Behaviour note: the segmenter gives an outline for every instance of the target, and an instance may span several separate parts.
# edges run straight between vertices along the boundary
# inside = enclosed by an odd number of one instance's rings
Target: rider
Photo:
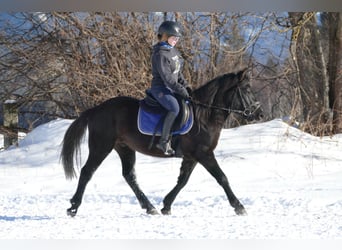
[[[170,131],[180,109],[178,102],[175,96],[177,94],[186,99],[189,98],[189,94],[191,90],[181,71],[181,67],[180,54],[175,47],[180,37],[182,37],[180,25],[176,22],[172,21],[165,21],[159,26],[158,33],[158,43],[153,46],[152,61],[152,76],[151,93],[158,102],[168,111],[165,117],[160,140],[156,147],[164,152],[165,155],[172,155],[176,152],[171,148],[170,137]]]

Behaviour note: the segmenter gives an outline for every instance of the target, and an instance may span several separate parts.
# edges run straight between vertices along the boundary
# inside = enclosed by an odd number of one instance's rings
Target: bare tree
[[[327,65],[324,58],[320,35],[318,30],[318,26],[315,12],[309,12],[305,13],[299,12],[294,13],[289,13],[290,20],[293,27],[293,31],[291,41],[292,42],[291,47],[292,57],[295,64],[298,75],[298,80],[303,109],[303,118],[307,130],[314,134],[324,134],[326,127],[320,126],[329,122],[330,109],[329,106],[329,86],[327,74]]]
[[[326,94],[328,89],[326,84],[318,84],[319,80],[326,83],[329,78],[329,89],[333,88],[331,71],[327,73],[328,78],[321,73],[322,64],[337,65],[337,61],[333,62],[325,54],[315,20],[300,13],[292,13],[289,19],[286,13],[240,13],[218,12],[213,13],[171,12],[155,13],[119,12],[68,12],[53,12],[49,13],[14,13],[16,22],[9,22],[4,30],[0,30],[0,98],[4,100],[14,94],[21,96],[19,104],[27,112],[35,112],[53,117],[73,118],[86,109],[114,96],[127,95],[142,98],[146,89],[150,87],[151,75],[150,57],[153,44],[157,42],[156,31],[161,22],[165,20],[176,20],[181,23],[184,29],[184,36],[178,46],[184,60],[184,76],[194,88],[223,73],[233,72],[246,67],[250,68],[252,85],[270,119],[290,114],[297,116],[303,113],[307,120],[317,119],[317,123],[322,120],[321,112],[333,107],[327,104]],[[292,48],[296,59],[294,64],[289,52],[292,28],[299,31],[297,39],[292,39]],[[334,100],[335,118],[339,113],[339,97],[332,98],[330,93],[330,101]],[[336,67],[336,80],[340,76]],[[317,96],[319,99],[307,98]],[[337,33],[332,28],[331,33]],[[298,61],[304,58],[308,61]]]
[[[341,114],[342,114],[341,93],[342,88],[340,75],[341,69],[341,47],[342,35],[341,13],[325,13],[321,14],[323,35],[320,31],[317,19],[317,13],[313,12],[305,13],[289,13],[290,19],[293,27],[291,51],[298,75],[298,81],[300,89],[300,95],[303,107],[303,116],[305,123],[305,128],[310,132],[317,135],[321,135],[333,133],[339,133],[342,131]],[[328,50],[323,48],[328,46]],[[324,40],[328,41],[326,44]]]
[[[154,35],[154,31],[148,20],[149,14],[125,13],[60,13],[55,12],[46,14],[44,20],[37,20],[34,13],[18,13],[17,19],[22,20],[18,30],[18,23],[9,26],[7,33],[1,34],[1,45],[5,51],[1,56],[0,64],[2,73],[2,79],[3,95],[8,95],[15,92],[21,96],[21,104],[27,106],[38,102],[50,102],[54,104],[56,114],[66,117],[73,117],[83,110],[111,97],[119,95],[130,95],[138,97],[142,97],[150,81],[150,50]]]

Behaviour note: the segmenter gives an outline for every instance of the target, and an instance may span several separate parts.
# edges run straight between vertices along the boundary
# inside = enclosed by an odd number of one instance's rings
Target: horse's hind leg
[[[86,186],[92,177],[94,173],[97,169],[98,167],[108,154],[109,153],[104,153],[101,155],[90,153],[88,159],[86,163],[83,167],[81,171],[79,180],[76,192],[70,201],[70,202],[72,206],[68,209],[67,210],[67,214],[71,216],[75,216],[80,205],[81,205],[82,199]]]
[[[158,214],[158,212],[148,199],[140,188],[138,184],[136,179],[135,168],[134,169],[136,158],[135,151],[124,145],[120,145],[115,147],[115,149],[118,153],[120,157],[122,164],[122,172],[123,176],[135,194],[142,208],[145,209],[148,214]]]
[[[90,130],[89,135],[89,143],[88,141],[89,149],[89,155],[87,160],[84,166],[82,167],[78,184],[77,189],[75,193],[70,202],[72,206],[67,210],[67,214],[71,216],[75,216],[79,207],[81,204],[83,195],[86,187],[93,175],[102,162],[108,155],[112,151],[113,147],[113,141],[110,136],[105,136],[100,133],[95,133],[94,130]]]

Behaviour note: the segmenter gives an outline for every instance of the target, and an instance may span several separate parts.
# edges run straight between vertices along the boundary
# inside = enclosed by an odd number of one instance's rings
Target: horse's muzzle
[[[254,102],[250,107],[246,108],[243,112],[243,116],[249,121],[260,121],[264,119],[263,111],[261,106],[260,102]]]

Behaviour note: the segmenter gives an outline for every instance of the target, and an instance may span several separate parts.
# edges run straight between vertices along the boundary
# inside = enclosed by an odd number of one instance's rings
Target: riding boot
[[[171,147],[171,143],[169,139],[170,135],[170,131],[174,122],[176,118],[176,116],[174,112],[168,112],[164,120],[164,122],[162,130],[161,137],[158,144],[155,146],[159,149],[163,151],[165,155],[174,155],[175,153],[175,152]]]

